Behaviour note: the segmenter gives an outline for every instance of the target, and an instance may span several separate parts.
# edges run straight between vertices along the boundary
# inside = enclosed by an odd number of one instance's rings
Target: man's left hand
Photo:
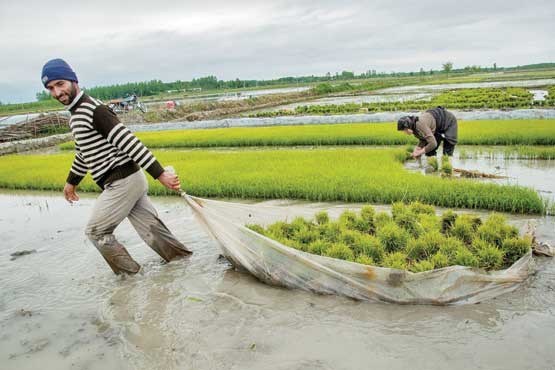
[[[167,172],[169,171],[164,171],[158,178],[157,180],[163,185],[167,188],[173,190],[180,190],[180,181],[178,177],[175,173]]]

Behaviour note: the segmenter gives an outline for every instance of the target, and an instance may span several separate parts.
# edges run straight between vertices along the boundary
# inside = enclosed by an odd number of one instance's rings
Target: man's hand
[[[72,203],[79,200],[79,196],[75,193],[76,186],[72,185],[73,184],[66,183],[63,190],[64,196],[66,200],[70,203]]]
[[[418,147],[414,147],[416,148],[413,150],[412,156],[413,158],[417,158],[421,156],[421,155],[425,153],[425,148]]]
[[[174,173],[166,171],[164,171],[158,178],[157,180],[163,185],[167,188],[173,190],[179,190],[180,188],[180,182],[178,176]]]

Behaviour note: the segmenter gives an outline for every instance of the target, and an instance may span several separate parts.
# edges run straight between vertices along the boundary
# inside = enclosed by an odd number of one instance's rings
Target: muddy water
[[[83,233],[95,196],[83,196],[80,202],[70,207],[58,194],[5,192],[0,195],[0,227],[2,238],[0,242],[0,361],[2,369],[280,369],[349,369],[378,368],[469,369],[546,369],[555,367],[555,356],[551,338],[555,329],[555,262],[551,259],[538,259],[538,273],[515,292],[481,304],[455,307],[401,306],[360,302],[336,296],[322,296],[266,286],[247,275],[232,270],[227,262],[219,257],[218,248],[193,220],[191,213],[179,198],[154,198],[155,204],[163,220],[195,254],[189,259],[162,264],[159,257],[146,247],[126,222],[115,233],[144,268],[140,275],[124,279],[114,276]],[[555,220],[537,217],[539,237],[555,243]],[[34,253],[10,260],[12,252],[35,249]],[[525,222],[529,217],[517,217],[515,222]]]
[[[488,180],[496,183],[516,185],[530,187],[536,189],[542,197],[555,201],[555,160],[547,160],[513,159],[509,160],[498,157],[496,158],[484,158],[467,159],[455,157],[452,163],[454,167],[469,170],[475,170],[502,176],[507,178],[502,179]]]
[[[538,192],[542,197],[555,203],[555,160],[518,159],[510,158],[504,158],[503,149],[491,147],[475,146],[458,146],[451,161],[453,168],[475,171],[477,171],[498,176],[502,178],[494,179],[473,179],[477,181],[493,182],[498,184],[517,185],[532,188]],[[416,161],[406,161],[406,168],[413,171],[418,171],[424,173],[425,158],[420,164]],[[473,158],[465,158],[466,154],[461,157],[460,152],[470,153]]]

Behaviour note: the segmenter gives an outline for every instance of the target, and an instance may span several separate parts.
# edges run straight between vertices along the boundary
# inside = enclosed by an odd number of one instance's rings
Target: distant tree
[[[493,70],[496,71],[497,69],[497,65],[494,61],[493,66]]]
[[[51,98],[50,94],[49,93],[45,91],[40,91],[42,92],[36,93],[36,100],[39,101],[47,100]]]
[[[355,77],[354,73],[350,71],[342,71],[341,76],[342,79],[351,79]]]
[[[449,77],[449,73],[452,71],[453,67],[453,63],[451,62],[447,62],[442,64],[443,70],[447,74],[447,78]]]
[[[425,75],[425,72],[423,68],[422,69],[421,67],[419,72],[421,76]]]

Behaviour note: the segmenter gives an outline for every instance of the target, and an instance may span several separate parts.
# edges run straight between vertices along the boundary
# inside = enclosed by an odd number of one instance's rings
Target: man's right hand
[[[167,188],[173,190],[180,190],[180,182],[179,178],[176,174],[166,170],[156,179]]]
[[[79,200],[79,196],[75,193],[76,186],[68,183],[66,183],[63,191],[65,199],[70,203],[72,203]]]
[[[417,147],[414,148],[412,155],[412,157],[416,159],[425,153],[425,148],[422,148],[417,146]]]

